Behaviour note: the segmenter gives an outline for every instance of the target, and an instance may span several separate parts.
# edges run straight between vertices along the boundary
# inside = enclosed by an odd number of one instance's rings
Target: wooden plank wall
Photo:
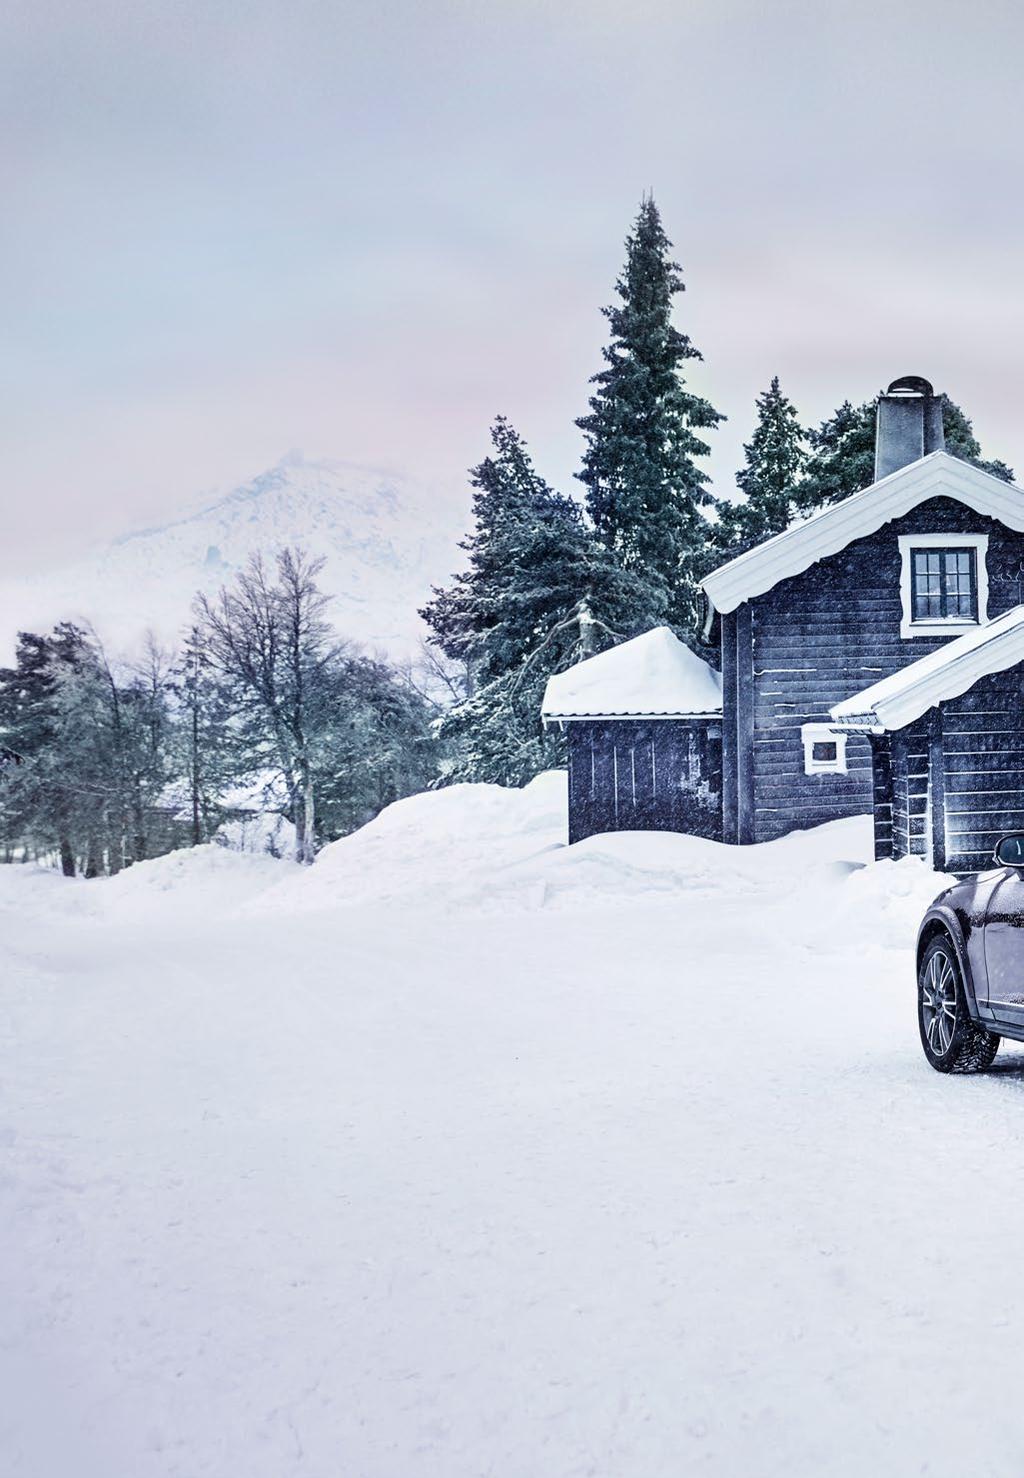
[[[950,499],[938,498],[921,505],[909,514],[751,602],[754,670],[753,733],[753,837],[759,841],[839,817],[871,811],[873,782],[869,741],[856,735],[847,742],[848,772],[846,776],[805,775],[800,730],[804,722],[826,721],[831,706],[943,644],[948,638],[901,638],[899,534],[916,532],[988,532],[989,616],[995,615],[1022,600],[1024,539]],[[729,837],[730,817],[727,813],[725,835]]]
[[[569,778],[569,839],[571,843],[596,833],[620,830],[671,830],[721,838],[721,721],[657,721],[617,720],[598,723],[572,722],[568,726]]]
[[[992,865],[992,851],[1001,833],[1024,829],[1024,674],[1019,668],[982,679],[966,694],[942,705],[941,724],[943,760],[946,861],[947,871],[962,873],[984,870]]]

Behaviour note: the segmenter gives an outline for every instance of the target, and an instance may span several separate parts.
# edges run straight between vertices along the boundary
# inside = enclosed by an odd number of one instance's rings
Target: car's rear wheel
[[[967,1073],[985,1071],[996,1057],[1000,1038],[971,1021],[962,976],[953,946],[947,935],[939,935],[929,943],[922,958],[918,980],[918,1012],[921,1040],[925,1055],[933,1068],[942,1073]]]

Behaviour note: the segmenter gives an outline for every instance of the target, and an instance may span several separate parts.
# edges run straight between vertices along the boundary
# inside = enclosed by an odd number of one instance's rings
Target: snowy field
[[[688,837],[625,835],[564,848],[564,777],[549,775],[522,792],[468,786],[402,803],[325,853],[312,871],[210,848],[146,864],[110,881],[76,884],[24,868],[0,868],[0,1228],[0,1473],[45,1478],[643,1478],[827,1475],[1018,1475],[1024,1466],[1024,1417],[1007,1386],[1024,1366],[1024,1298],[1002,1260],[1022,1224],[1024,1058],[1005,1050],[988,1078],[944,1079],[926,1067],[915,1034],[911,945],[921,911],[942,882],[917,863],[866,865],[870,824],[857,819],[740,852]]]

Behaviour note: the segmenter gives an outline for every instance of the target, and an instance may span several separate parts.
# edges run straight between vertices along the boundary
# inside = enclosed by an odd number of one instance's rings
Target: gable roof
[[[1024,660],[1024,605],[1019,605],[991,621],[976,628],[832,708],[829,714],[838,727],[848,731],[881,732],[903,728],[940,702],[962,695],[981,677],[1013,667]]]
[[[542,716],[547,720],[641,717],[657,718],[711,716],[722,712],[722,677],[682,643],[668,627],[661,626],[578,663],[548,680],[542,704]]]
[[[941,496],[952,498],[1016,531],[1024,532],[1024,491],[943,451],[935,451],[900,469],[859,492],[808,517],[714,570],[700,583],[714,609],[726,614],[747,600],[766,592],[780,581],[803,572],[818,561],[835,553],[931,498]]]

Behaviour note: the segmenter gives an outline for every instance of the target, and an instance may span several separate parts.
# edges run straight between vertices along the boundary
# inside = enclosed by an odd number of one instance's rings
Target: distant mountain
[[[423,631],[417,613],[433,583],[443,580],[460,565],[460,521],[449,502],[439,508],[435,499],[400,479],[346,464],[307,461],[293,453],[270,470],[189,515],[162,526],[130,532],[64,568],[29,577],[0,580],[0,652],[7,658],[18,629],[42,629],[63,618],[91,623],[115,652],[135,649],[148,629],[169,642],[187,621],[195,591],[214,592],[244,567],[251,553],[262,552],[268,559],[284,544],[298,545],[327,559],[320,585],[332,598],[330,618],[341,633],[369,647],[400,656],[413,651]]]

